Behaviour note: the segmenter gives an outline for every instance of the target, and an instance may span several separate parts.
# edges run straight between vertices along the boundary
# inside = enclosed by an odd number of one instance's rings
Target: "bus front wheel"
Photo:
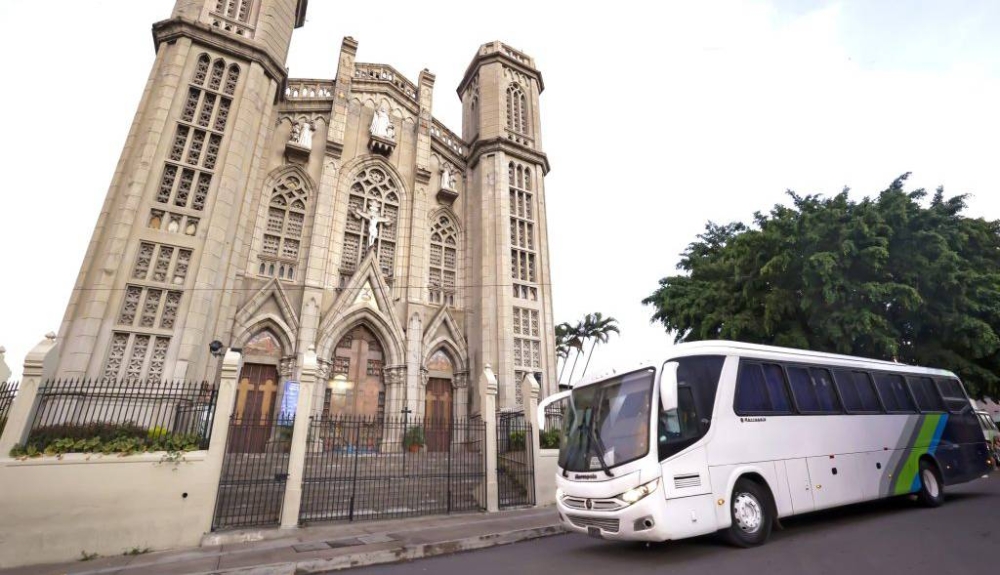
[[[761,545],[766,541],[771,531],[774,519],[770,510],[768,494],[758,483],[742,478],[736,482],[730,502],[731,517],[732,521],[731,525],[724,533],[726,540],[734,546],[745,548]]]
[[[920,489],[918,493],[918,499],[921,504],[928,507],[939,507],[944,501],[944,492],[942,483],[936,466],[925,458],[919,462]]]

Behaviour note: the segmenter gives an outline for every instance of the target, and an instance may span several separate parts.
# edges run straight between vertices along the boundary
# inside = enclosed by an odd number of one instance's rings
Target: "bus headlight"
[[[556,497],[557,501],[561,501],[564,498],[565,494],[561,488],[557,488],[556,491]]]
[[[652,493],[656,490],[659,484],[659,478],[657,478],[640,486],[631,489],[623,493],[620,497],[620,499],[629,504],[633,504]]]

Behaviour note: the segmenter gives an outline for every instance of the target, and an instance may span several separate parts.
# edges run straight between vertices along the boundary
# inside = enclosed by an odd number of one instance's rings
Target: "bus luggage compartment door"
[[[809,474],[812,484],[815,509],[822,509],[860,501],[862,497],[862,490],[858,475],[858,459],[864,456],[859,454],[846,454],[842,455],[813,457],[807,459]]]
[[[791,459],[784,462],[792,508],[794,514],[809,512],[815,509],[815,503],[813,499],[813,491],[808,469],[807,464],[805,459]]]

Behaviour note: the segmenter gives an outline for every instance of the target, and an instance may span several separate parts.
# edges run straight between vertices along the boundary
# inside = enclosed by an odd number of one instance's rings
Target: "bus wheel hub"
[[[733,504],[733,514],[739,528],[746,533],[754,533],[760,528],[762,521],[762,511],[760,503],[751,495],[747,493],[740,493],[735,498]]]

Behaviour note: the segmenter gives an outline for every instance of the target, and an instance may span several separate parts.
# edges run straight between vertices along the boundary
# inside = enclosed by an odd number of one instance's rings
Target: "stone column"
[[[403,431],[401,423],[402,411],[405,405],[404,397],[406,381],[406,366],[393,366],[384,368],[383,377],[386,388],[385,417],[387,423],[383,437],[381,449],[384,452],[394,452],[401,450],[402,435]]]
[[[215,486],[219,484],[226,452],[231,419],[235,404],[238,387],[239,377],[242,366],[242,357],[240,352],[229,349],[222,362],[220,382],[216,402],[208,453],[205,463],[209,469],[210,484]],[[214,511],[218,494],[218,489],[212,489],[208,507],[207,520],[201,527],[202,531],[206,533],[211,532]]]
[[[456,423],[453,435],[452,444],[453,448],[464,444],[467,440],[468,410],[468,372],[457,372],[453,374],[453,404],[452,409],[453,419]]]
[[[317,381],[317,359],[314,346],[310,346],[304,356],[300,382],[300,391],[297,404],[290,449],[288,472],[280,524],[282,529],[297,528],[302,495],[302,487],[305,458],[308,448],[307,442],[310,429],[312,401]]]
[[[406,398],[405,405],[415,417],[419,419],[423,417],[424,406],[422,400],[426,382],[421,379],[421,355],[423,331],[421,318],[419,314],[415,313],[409,319],[406,337],[406,366],[407,370],[406,385]]]
[[[0,458],[6,458],[11,450],[16,444],[23,443],[27,437],[31,420],[35,407],[38,389],[41,384],[43,368],[50,354],[56,353],[56,335],[51,332],[27,354],[23,366],[23,375],[19,390],[8,413],[8,418],[0,440]]]
[[[324,405],[324,398],[332,370],[333,364],[326,360],[317,357],[316,378],[316,383],[314,393],[314,398],[311,411],[311,415],[316,416],[330,415],[322,412]]]
[[[530,463],[533,474],[533,482],[532,487],[535,493],[531,496],[537,507],[539,503],[536,496],[539,491],[538,486],[538,472],[540,468],[540,430],[537,412],[540,386],[532,374],[528,372],[519,383],[523,402],[524,418],[531,434],[530,443],[526,443],[530,449]]]
[[[497,433],[496,406],[498,386],[497,379],[490,365],[486,364],[480,380],[481,408],[481,417],[485,425],[486,440],[485,442],[486,474],[485,482],[486,506],[487,512],[497,512],[499,508],[499,501],[497,467]]]

